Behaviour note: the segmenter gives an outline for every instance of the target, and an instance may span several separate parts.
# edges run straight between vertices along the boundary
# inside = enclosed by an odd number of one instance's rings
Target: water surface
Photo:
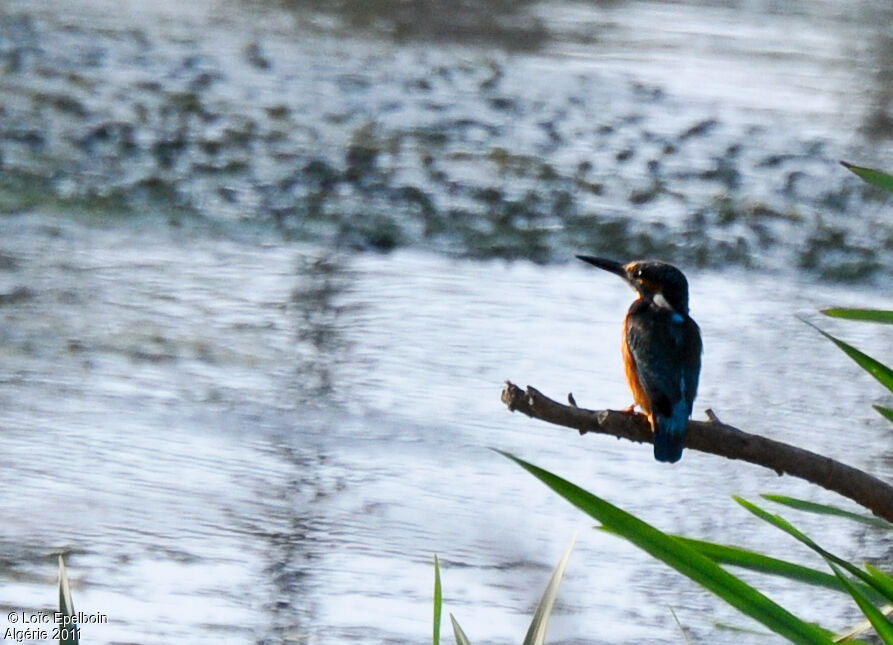
[[[698,642],[765,643],[773,638],[725,631],[717,623],[754,627],[675,574],[593,525],[489,447],[512,451],[591,490],[667,531],[738,544],[821,567],[729,499],[771,491],[848,505],[830,494],[752,467],[690,452],[673,468],[654,463],[647,447],[569,432],[507,412],[498,397],[505,378],[593,408],[628,406],[619,350],[620,324],[632,293],[614,278],[569,261],[576,252],[602,252],[624,260],[650,254],[679,262],[691,279],[693,314],[703,329],[705,354],[696,418],[709,406],[728,423],[832,456],[890,479],[889,428],[869,407],[884,400],[879,386],[797,317],[806,317],[889,363],[891,342],[878,328],[820,319],[816,310],[831,305],[891,307],[889,287],[893,233],[888,208],[836,164],[841,157],[888,167],[888,10],[872,3],[748,3],[711,7],[682,3],[492,3],[492,16],[473,6],[446,13],[427,3],[377,5],[211,1],[190,3],[12,2],[0,6],[0,427],[6,459],[0,473],[0,606],[7,611],[50,609],[55,601],[55,553],[66,553],[78,610],[108,614],[109,624],[83,627],[83,642],[415,643],[429,635],[434,553],[441,558],[446,604],[475,642],[517,642],[559,554],[574,532],[580,535],[549,635],[553,643],[678,643],[671,605]],[[747,575],[786,607],[835,629],[856,622],[858,613],[841,597]],[[871,529],[792,515],[827,547],[857,560],[889,561],[889,539]]]
[[[103,228],[24,215],[5,220],[17,244],[2,247],[15,264],[3,272],[4,290],[28,289],[16,306],[4,306],[3,430],[7,465],[2,472],[6,574],[0,605],[28,610],[52,604],[53,552],[67,551],[79,609],[108,613],[110,624],[83,628],[85,641],[198,642],[216,633],[230,642],[418,641],[429,629],[433,553],[441,556],[447,607],[477,639],[508,643],[522,631],[550,568],[573,531],[581,533],[552,631],[554,642],[670,642],[678,637],[665,607],[671,604],[695,633],[721,643],[711,620],[745,622],[675,575],[619,541],[592,531],[590,522],[487,447],[504,448],[566,476],[665,529],[810,560],[736,508],[729,495],[777,491],[840,503],[833,496],[746,465],[689,452],[676,468],[655,463],[647,448],[601,437],[584,437],[506,412],[498,397],[503,378],[534,384],[557,398],[572,390],[582,406],[619,408],[629,403],[619,358],[619,323],[632,294],[619,282],[581,266],[537,267],[524,263],[458,261],[416,252],[350,256],[263,239],[241,243],[197,233],[132,226]],[[800,283],[779,276],[694,272],[693,313],[704,330],[705,361],[696,417],[711,406],[725,421],[837,457],[886,478],[892,468],[882,445],[889,430],[868,406],[881,395],[871,380],[797,318],[831,303],[862,304],[876,294]],[[883,558],[887,542],[871,530],[797,517],[797,521],[849,556]],[[828,594],[819,607],[777,581],[759,580],[777,598],[810,617],[842,625],[857,618],[846,601]],[[870,327],[823,323],[880,356],[889,355],[891,346]]]

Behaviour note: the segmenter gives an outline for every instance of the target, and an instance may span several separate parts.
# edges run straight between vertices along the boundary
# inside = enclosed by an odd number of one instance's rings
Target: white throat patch
[[[653,298],[654,304],[660,308],[666,309],[672,311],[673,309],[662,294],[663,293],[657,293]]]
[[[657,307],[672,312],[671,320],[675,323],[681,323],[683,320],[683,316],[676,312],[661,293],[657,293],[653,298],[652,301]]]

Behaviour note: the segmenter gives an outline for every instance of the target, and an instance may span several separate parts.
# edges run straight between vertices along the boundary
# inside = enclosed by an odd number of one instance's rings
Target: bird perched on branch
[[[689,315],[687,281],[683,273],[673,265],[655,260],[635,261],[625,264],[597,257],[577,255],[579,259],[621,277],[637,291],[638,297],[631,305],[625,318],[622,345],[626,376],[634,398],[631,412],[637,403],[648,417],[654,434],[654,456],[659,462],[676,462],[681,458],[687,427],[698,385],[702,344],[698,325]]]

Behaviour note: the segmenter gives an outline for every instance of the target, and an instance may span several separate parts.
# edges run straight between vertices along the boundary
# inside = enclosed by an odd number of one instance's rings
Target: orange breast
[[[622,351],[626,377],[635,402],[647,415],[651,416],[651,409],[650,402],[640,382],[637,371],[634,359],[629,349],[627,342],[627,319],[624,324],[622,342]]]

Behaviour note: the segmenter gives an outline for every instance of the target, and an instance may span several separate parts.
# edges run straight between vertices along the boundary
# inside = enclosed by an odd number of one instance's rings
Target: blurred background
[[[869,406],[884,401],[880,387],[798,317],[806,317],[889,364],[893,341],[875,327],[820,319],[816,310],[833,305],[893,308],[893,220],[889,203],[842,168],[838,160],[893,170],[893,9],[888,2],[493,0],[489,2],[242,0],[157,1],[5,0],[0,8],[0,509],[0,612],[51,610],[55,602],[55,554],[66,553],[76,610],[108,615],[109,624],[81,626],[84,643],[410,643],[430,638],[434,553],[440,557],[446,605],[474,642],[519,642],[551,569],[574,530],[581,533],[550,629],[552,643],[679,643],[671,606],[698,643],[767,643],[776,640],[667,568],[610,536],[487,447],[504,448],[577,483],[667,531],[746,547],[820,566],[739,508],[729,496],[776,492],[852,507],[831,494],[750,466],[690,452],[672,468],[653,461],[650,448],[566,431],[507,412],[498,399],[504,378],[592,408],[629,406],[619,351],[621,320],[634,294],[617,279],[570,260],[575,253],[670,260],[685,270],[706,347],[696,417],[709,406],[727,423],[835,457],[888,480],[893,476],[890,428]],[[836,630],[857,622],[857,612],[845,598],[744,575],[789,610]],[[874,529],[797,515],[797,524],[846,557],[889,562],[890,536]]]

